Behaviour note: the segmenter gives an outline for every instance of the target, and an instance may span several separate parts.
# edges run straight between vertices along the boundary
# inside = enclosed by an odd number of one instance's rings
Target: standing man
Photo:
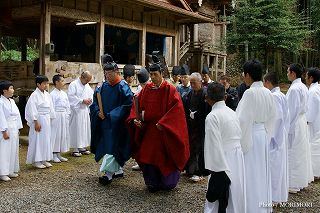
[[[103,157],[103,161],[100,170],[106,174],[98,179],[103,186],[109,184],[112,180],[112,178],[123,177],[123,172],[122,168],[127,160],[130,158],[129,139],[129,135],[125,123],[125,121],[129,115],[132,104],[132,100],[133,94],[130,89],[128,84],[123,80],[122,81],[117,65],[109,55],[104,55],[104,62],[103,67],[105,79],[101,87],[98,87],[95,93],[93,103],[90,107],[92,137],[91,142],[92,150],[95,155],[95,159],[98,163]]]
[[[276,118],[273,132],[270,143],[270,165],[271,175],[272,197],[272,201],[277,203],[282,202],[287,202],[288,200],[289,181],[288,176],[288,141],[289,119],[289,113],[287,101],[285,96],[280,90],[278,79],[276,72],[268,72],[264,77],[264,86],[269,89],[272,93],[275,102],[276,110]]]
[[[205,99],[206,93],[206,89],[203,88],[201,80],[202,80],[200,73],[195,72],[190,75],[190,82],[192,90],[186,95],[183,98],[184,109],[187,122],[189,139],[190,157],[186,166],[186,170],[187,174],[191,175],[191,181],[197,182],[201,180],[203,175],[208,175],[204,165],[204,149],[205,127],[205,120],[208,113],[210,112],[210,108]]]
[[[89,106],[92,104],[93,92],[92,88],[87,84],[91,81],[92,77],[91,73],[88,71],[84,71],[79,78],[70,83],[68,90],[68,97],[70,104],[71,113],[70,118],[70,148],[73,148],[72,156],[80,157],[84,154],[91,154],[86,148],[90,145],[91,134],[90,125]]]
[[[134,80],[135,72],[135,66],[130,64],[128,64],[123,67],[123,75],[124,81],[129,85],[130,89]]]
[[[207,195],[207,200],[205,206],[205,213],[223,212],[234,213],[246,213],[245,173],[244,160],[240,142],[241,130],[239,120],[234,111],[227,107],[224,101],[225,95],[225,90],[224,86],[218,83],[212,83],[208,85],[206,100],[212,108],[205,121],[205,150],[204,154],[205,158],[205,167],[210,171],[211,175],[209,181]]]
[[[320,70],[317,68],[310,68],[307,73],[306,82],[309,87],[309,91],[308,104],[307,103],[308,109],[306,115],[308,123],[310,138],[311,155],[312,163],[313,174],[316,179],[320,179],[320,87],[318,83],[320,79]]]
[[[301,66],[297,64],[291,64],[288,68],[287,72],[288,80],[292,82],[292,83],[286,95],[288,103],[289,111],[290,123],[288,140],[288,153],[289,175],[289,193],[296,193],[302,189],[308,186],[308,182],[310,181],[311,171],[311,156],[308,138],[308,130],[306,116],[307,109],[308,91],[307,87],[302,83],[301,78],[303,70]]]
[[[143,173],[144,180],[150,192],[155,192],[159,190],[169,190],[175,188],[178,182],[180,175],[180,171],[182,171],[189,157],[189,150],[187,128],[182,101],[180,96],[175,87],[170,84],[163,79],[163,67],[158,61],[149,67],[151,80],[139,94],[128,119],[131,134],[132,152],[133,157],[140,166]]]
[[[208,65],[204,64],[203,67],[202,73],[202,77],[203,81],[202,81],[204,89],[205,88],[207,88],[208,84],[212,82],[213,82],[210,78],[209,73],[209,69]]]
[[[169,84],[170,83],[175,87],[177,87],[180,83],[180,78],[181,66],[174,66],[172,70],[171,76],[173,77],[169,80]]]
[[[191,88],[189,80],[189,70],[187,70],[183,67],[181,67],[180,72],[181,76],[180,78],[182,83],[176,87],[177,90],[180,94],[182,98],[191,91]]]
[[[238,93],[236,89],[231,87],[230,84],[230,77],[226,75],[224,75],[220,77],[220,83],[224,85],[226,90],[226,94],[227,96],[225,102],[228,107],[235,111],[237,107],[238,103]]]
[[[256,60],[249,60],[244,65],[244,81],[250,88],[246,90],[236,110],[236,114],[238,115],[242,132],[241,144],[244,155],[246,179],[247,207],[247,213],[254,213],[271,212],[272,208],[260,205],[264,203],[268,204],[272,203],[271,177],[269,163],[269,146],[274,124],[276,111],[273,97],[270,91],[263,86],[262,77],[262,64]]]

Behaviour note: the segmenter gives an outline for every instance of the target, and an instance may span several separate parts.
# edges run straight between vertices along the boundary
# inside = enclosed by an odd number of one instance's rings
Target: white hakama
[[[270,91],[263,87],[263,83],[260,81],[258,82],[254,82],[248,90],[246,90],[236,110],[236,112],[239,118],[242,132],[241,144],[244,154],[244,158],[246,171],[246,181],[247,213],[271,212],[272,197],[271,178],[269,160],[269,147],[274,124],[276,111],[273,97]]]
[[[274,127],[274,133],[272,136],[270,146],[270,166],[271,174],[272,196],[272,201],[277,202],[287,202],[288,200],[289,183],[288,168],[288,142],[289,118],[289,114],[287,101],[285,95],[281,92],[279,87],[275,87],[271,91],[275,101],[276,107],[276,121]]]
[[[308,136],[308,130],[306,116],[307,107],[308,91],[307,87],[302,83],[300,78],[293,81],[286,95],[288,103],[289,110],[290,124],[288,140],[288,154],[289,176],[289,188],[297,190],[307,187],[309,182],[313,180],[311,161],[311,153],[309,145]]]
[[[64,152],[68,152],[70,148],[70,131],[69,126],[70,110],[70,106],[67,94],[63,91],[61,90],[55,89],[50,93],[52,100],[56,116],[56,118],[52,120],[51,125],[51,143],[53,148],[53,152],[56,153]]]
[[[227,107],[223,101],[214,104],[211,111],[206,118],[205,133],[205,146],[204,150],[205,164],[206,169],[216,172],[225,171],[231,182],[229,192],[228,206],[227,207],[226,212],[231,213],[246,212],[246,192],[244,160],[240,143],[241,131],[239,121],[234,111]],[[209,213],[213,213],[218,212],[219,205],[219,201],[211,202],[206,200],[204,212]]]
[[[318,83],[314,83],[310,85],[309,92],[308,102],[307,106],[308,106],[307,112],[306,114],[308,123],[309,131],[309,137],[311,153],[312,164],[313,174],[316,177],[320,177],[320,86]]]
[[[0,176],[7,176],[11,174],[19,172],[20,168],[19,167],[19,129],[23,128],[21,120],[20,113],[13,99],[9,99],[1,95],[0,102]],[[6,130],[9,135],[9,140],[4,140],[2,132]]]
[[[90,118],[89,114],[90,110],[88,105],[83,104],[83,99],[89,99],[93,100],[93,90],[88,84],[84,85],[81,83],[80,78],[70,83],[68,90],[68,96],[70,104],[71,111],[70,122],[70,148],[84,148],[90,146],[91,134]]]
[[[53,159],[52,146],[50,141],[51,133],[51,119],[55,118],[54,109],[50,95],[47,91],[42,92],[37,88],[31,95],[28,100],[25,111],[25,117],[27,121],[28,126],[30,127],[29,132],[29,143],[26,163],[31,164],[37,162],[45,161],[49,161]],[[35,131],[35,121],[36,119],[41,126],[40,132]]]

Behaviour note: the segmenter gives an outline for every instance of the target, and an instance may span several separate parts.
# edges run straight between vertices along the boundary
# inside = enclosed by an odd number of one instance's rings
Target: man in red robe
[[[159,190],[169,190],[175,188],[180,177],[180,171],[182,171],[189,157],[189,148],[187,127],[182,100],[175,87],[170,84],[163,79],[163,66],[159,63],[155,63],[149,67],[150,77],[152,82],[148,83],[143,90],[139,93],[133,106],[128,121],[129,130],[131,137],[131,142],[132,156],[138,163],[143,173],[144,180],[150,192],[155,192]]]

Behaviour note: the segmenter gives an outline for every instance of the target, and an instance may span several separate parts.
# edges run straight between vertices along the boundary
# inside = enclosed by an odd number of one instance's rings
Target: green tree
[[[282,51],[286,51],[294,53],[297,53],[304,48],[304,42],[310,33],[306,23],[296,11],[296,0],[238,0],[232,16],[231,17],[231,22],[233,23],[233,27],[227,36],[227,43],[229,47],[236,46],[245,42],[248,42],[249,48],[252,54],[251,55],[264,61],[268,68],[270,55],[276,52]]]

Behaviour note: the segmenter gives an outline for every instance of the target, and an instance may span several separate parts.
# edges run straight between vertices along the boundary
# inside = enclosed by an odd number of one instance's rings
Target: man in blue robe
[[[103,55],[103,67],[105,78],[105,80],[101,86],[96,89],[94,96],[93,103],[90,107],[91,125],[92,134],[91,143],[91,148],[97,162],[103,158],[102,164],[100,170],[101,172],[105,172],[105,176],[99,177],[99,181],[103,186],[111,182],[114,177],[123,177],[123,172],[122,168],[127,160],[130,158],[129,139],[129,135],[125,123],[125,121],[129,115],[132,104],[132,100],[133,94],[130,89],[128,84],[123,80],[122,80],[116,63],[114,63],[112,57],[108,55]]]

